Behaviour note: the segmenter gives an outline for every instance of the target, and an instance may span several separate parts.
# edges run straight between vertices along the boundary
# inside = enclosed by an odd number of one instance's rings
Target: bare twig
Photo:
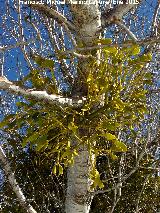
[[[154,33],[156,37],[157,35],[157,27],[158,27],[157,23],[158,19],[157,21],[158,14],[160,7],[160,2],[158,2],[156,7],[155,10],[153,18],[152,27],[152,32],[151,33],[153,37]]]
[[[132,9],[135,9],[137,5],[138,4],[127,4],[123,3],[125,4],[120,4],[115,7],[112,9],[108,11],[104,11],[102,15],[102,27],[103,29],[107,26],[111,24],[114,24],[116,20],[122,20],[122,17],[126,14]],[[141,2],[141,0],[138,1]]]
[[[1,53],[0,51],[0,75],[3,76],[4,74],[4,53]]]
[[[77,57],[82,59],[86,59],[91,58],[95,59],[97,58],[89,54],[87,55],[81,54],[76,52],[70,51],[65,51],[64,54],[62,53],[59,54],[61,55],[65,55],[65,52],[67,52],[67,54],[71,54]]]
[[[75,26],[69,21],[67,20],[65,16],[64,16],[60,13],[52,8],[52,9],[47,6],[48,5],[40,4],[31,4],[31,8],[35,9],[43,14],[45,14],[47,17],[55,19],[55,20],[61,24],[61,23],[65,23],[68,27],[70,29],[75,30]]]
[[[118,202],[119,202],[120,198],[119,195],[118,197],[115,201],[112,208],[110,213],[113,213]]]
[[[41,43],[41,50],[42,48],[42,39],[40,30],[38,28],[35,23],[34,24],[32,20],[32,22],[29,20],[25,20],[33,27],[37,34],[37,41],[38,39]]]
[[[137,39],[135,35],[134,36],[134,32],[133,34],[128,27],[121,21],[117,20],[115,23],[125,30],[127,33],[131,38],[134,42],[137,42]]]
[[[72,43],[74,48],[77,46],[76,41],[73,37],[73,36],[70,31],[68,27],[65,23],[60,24],[63,26],[65,31],[70,39]]]
[[[28,203],[23,193],[21,188],[19,186],[15,178],[15,176],[13,172],[12,171],[6,156],[4,152],[2,147],[0,145],[0,160],[1,160],[3,164],[3,168],[6,175],[11,186],[17,197],[19,202],[23,209],[24,209],[29,213],[37,213],[35,209]]]
[[[139,213],[139,203],[143,192],[146,184],[148,180],[149,176],[150,175],[146,175],[142,188],[137,199],[136,209],[135,213]]]
[[[23,26],[22,23],[22,16],[21,11],[20,0],[18,0],[17,3],[18,3],[17,10],[18,18],[19,32],[19,36],[22,41],[25,41],[24,32]],[[21,45],[20,46],[20,47],[24,56],[25,59],[28,65],[32,70],[33,68],[33,66],[30,60],[30,58],[29,58],[27,53],[25,44]]]
[[[12,45],[4,46],[0,46],[0,52],[3,52],[11,49],[14,48],[18,47],[22,45],[26,45],[36,42],[36,39],[31,39],[27,41],[22,41],[22,40]]]
[[[50,21],[49,19],[47,23],[46,21],[46,24],[48,32],[50,38],[51,44],[54,50],[55,57],[59,58],[57,53],[60,49],[60,45],[59,44],[60,38],[58,38],[58,34],[56,37],[56,33],[57,33],[55,29],[54,30],[55,24],[56,26],[55,20],[50,19]],[[66,80],[67,80],[71,85],[73,81],[73,77],[69,71],[68,65],[67,64],[65,60],[66,59],[61,59],[60,62],[62,69],[63,70],[61,70]]]
[[[117,47],[118,45],[116,44],[109,44],[107,45],[97,45],[89,47],[78,48],[65,51],[64,53],[63,51],[63,54],[72,53],[78,51],[89,51],[91,50],[104,48],[111,47]],[[142,40],[135,42],[139,45],[146,45],[150,44],[151,45],[157,43],[159,43],[160,42],[160,38],[154,37],[152,38]],[[132,41],[128,40],[130,41],[125,41],[125,42],[119,45],[119,46],[126,47],[130,46],[128,45],[132,45],[134,44],[133,41]]]
[[[122,183],[126,181],[132,174],[136,172],[139,167],[139,164],[143,157],[146,151],[146,148],[148,144],[150,141],[150,133],[148,129],[148,137],[145,144],[144,145],[143,149],[139,155],[138,159],[136,163],[136,165],[129,173],[125,175],[121,178],[121,182],[119,183],[117,183],[117,185],[113,187],[109,188],[111,189],[103,190],[99,190],[93,193],[94,195],[99,194],[100,194],[104,193],[109,192],[115,189],[120,189],[118,188],[122,187]]]

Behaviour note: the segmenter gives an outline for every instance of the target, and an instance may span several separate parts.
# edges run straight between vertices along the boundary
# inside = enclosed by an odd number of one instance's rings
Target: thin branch
[[[62,25],[63,28],[64,26],[64,31],[66,32],[74,47],[75,48],[77,46],[76,41],[70,31],[68,27],[65,23],[60,24]]]
[[[120,189],[118,188],[122,187],[122,183],[126,181],[132,174],[136,172],[139,167],[139,164],[143,157],[146,151],[147,146],[150,141],[150,134],[148,129],[148,137],[145,144],[144,145],[143,149],[139,155],[138,159],[136,163],[136,165],[129,173],[125,175],[121,178],[121,182],[119,183],[117,183],[117,185],[106,190],[99,190],[93,193],[93,195],[107,193],[105,192],[109,192],[115,189]]]
[[[4,74],[4,64],[5,58],[4,57],[4,53],[1,53],[0,51],[0,75],[3,76]]]
[[[86,59],[91,58],[96,59],[96,57],[95,57],[90,54],[85,54],[87,55],[81,54],[73,51],[65,51],[61,53],[60,54],[60,55],[65,55],[63,56],[67,55],[65,53],[67,52],[67,54],[71,54],[77,57],[82,59]],[[64,53],[65,54],[63,54],[63,53]]]
[[[74,25],[69,21],[67,20],[65,16],[64,16],[60,13],[52,8],[52,9],[47,6],[48,5],[40,4],[31,4],[31,6],[30,4],[31,8],[35,9],[40,12],[46,15],[47,17],[55,19],[55,20],[61,24],[61,23],[65,23],[67,25],[69,29],[75,30],[76,29]]]
[[[12,171],[6,156],[4,152],[2,147],[0,145],[0,160],[1,160],[3,164],[3,168],[6,175],[11,186],[17,197],[19,202],[23,209],[24,209],[29,213],[37,213],[31,205],[27,203],[27,201],[24,195],[15,178],[15,176],[13,172]]]
[[[86,99],[85,97],[81,97],[75,98],[77,97],[71,98],[66,98],[62,96],[53,94],[51,95],[47,94],[47,92],[45,91],[35,91],[31,89],[24,89],[20,87],[15,85],[10,81],[4,77],[0,77],[0,89],[10,92],[17,95],[21,95],[25,96],[29,98],[35,99],[39,101],[44,101],[46,104],[46,102],[52,105],[64,106],[77,107],[81,107],[84,103]]]
[[[38,28],[35,23],[34,24],[32,20],[32,22],[28,19],[27,18],[26,22],[31,25],[36,32],[37,34],[37,40],[40,41],[40,46],[42,50],[42,39],[40,30]]]
[[[36,42],[36,39],[31,39],[27,41],[20,41],[16,43],[13,45],[4,46],[0,46],[0,52],[3,52],[9,50],[13,48],[20,47],[22,45],[26,45]]]
[[[19,34],[19,38],[20,37],[22,41],[25,41],[24,33],[24,29],[22,23],[22,16],[21,11],[20,0],[18,0],[17,3],[18,3],[17,6],[16,11],[17,9],[18,19]],[[21,49],[25,59],[29,67],[29,68],[33,69],[33,66],[29,58],[27,53],[25,44],[24,44],[20,46]]]
[[[155,10],[153,18],[152,27],[151,31],[152,29],[151,35],[153,36],[155,32],[156,37],[157,35],[157,26],[158,28],[157,22],[158,20],[157,19],[160,7],[160,2],[158,2],[156,7]]]
[[[115,201],[112,208],[110,213],[113,213],[118,202],[119,202],[120,198],[119,196]]]
[[[128,27],[121,21],[117,20],[115,23],[125,30],[127,33],[131,38],[134,42],[137,42],[137,39],[135,35],[134,36],[134,32],[133,34]]]
[[[44,20],[46,24],[48,33],[52,47],[54,50],[55,57],[58,58],[58,54],[56,53],[60,50],[59,43],[59,39],[57,42],[58,34],[56,37],[56,30],[54,30],[55,20],[49,19],[51,20],[46,21]],[[62,69],[62,72],[65,78],[69,83],[70,84],[72,84],[73,80],[73,77],[69,71],[68,66],[65,61],[65,59],[61,59],[61,61],[59,58]]]
[[[111,169],[111,167],[109,159],[108,160],[108,165],[109,171],[113,181],[113,182],[115,189],[114,187],[114,199],[112,208],[110,212],[111,213],[113,213],[116,206],[120,198],[119,194],[117,198],[117,187],[115,187],[116,185],[116,181],[114,180],[117,178],[114,178],[113,173]],[[122,185],[118,188],[121,192]],[[121,182],[120,180],[119,183]],[[118,178],[119,180],[119,177]]]
[[[140,169],[151,170],[160,171],[160,168],[156,167],[158,168],[148,167],[141,166],[137,167]]]
[[[63,54],[72,53],[72,54],[76,52],[77,51],[89,51],[91,50],[104,48],[111,47],[115,47],[119,46],[116,44],[109,44],[107,45],[97,45],[89,47],[78,48],[65,51],[64,53],[63,51]],[[160,42],[160,38],[155,37],[151,38],[142,40],[135,42],[139,45],[145,45],[158,43]],[[123,47],[128,47],[129,45],[133,45],[134,43],[133,41],[129,40],[127,41],[126,41],[123,43],[122,43],[118,45]]]
[[[102,15],[102,27],[103,29],[107,26],[111,24],[113,24],[118,20],[122,20],[123,16],[127,14],[131,9],[135,9],[136,8],[138,4],[125,4],[125,2],[124,0],[124,4],[120,4],[116,6],[112,9],[108,11],[104,11]],[[138,1],[141,2],[141,0]]]
[[[142,188],[137,199],[136,209],[135,213],[139,213],[139,203],[143,192],[146,184],[148,180],[149,176],[149,175],[150,174],[146,175]]]
[[[151,37],[156,36],[158,36],[159,32],[158,34],[158,23],[156,22],[158,22],[157,18],[159,9],[160,9],[160,3],[158,3],[155,9],[155,12],[153,18],[151,30]],[[148,44],[145,48],[144,52],[145,54],[151,51],[153,51],[152,48],[154,48],[154,52],[156,52],[156,45],[152,45]],[[159,46],[158,49],[159,51]]]
[[[157,93],[159,94],[160,92],[160,88],[158,89],[152,89],[147,92],[148,94]]]

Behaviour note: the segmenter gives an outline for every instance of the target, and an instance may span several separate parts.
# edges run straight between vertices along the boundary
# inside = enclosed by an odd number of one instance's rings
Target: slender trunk
[[[75,158],[74,165],[68,168],[67,179],[67,190],[65,206],[65,213],[89,213],[91,204],[92,198],[90,191],[90,187],[92,182],[89,178],[89,174],[91,163],[89,158],[89,154],[87,150],[87,147],[84,143],[79,149],[79,155]],[[75,27],[77,25],[77,37],[76,39],[78,42],[81,41],[87,46],[91,46],[94,40],[100,37],[96,33],[101,25],[100,16],[100,12],[98,6],[98,4],[96,5],[90,1],[90,4],[86,5],[71,5],[72,14],[74,14]],[[83,95],[86,95],[87,86],[82,84],[81,77],[82,72],[85,76],[87,72],[87,64],[85,60],[81,59],[79,61],[81,72],[76,83],[75,88],[72,95],[79,95],[79,91]],[[85,129],[82,132],[83,136],[88,133]],[[73,141],[74,145],[77,141]],[[78,86],[78,91],[76,90]]]
[[[65,206],[65,212],[68,213],[88,213],[90,209],[90,206],[92,198],[89,192],[90,188],[91,181],[88,176],[90,164],[88,152],[85,145],[79,149],[79,157],[78,155],[75,159],[74,165],[69,168],[68,169],[67,178],[68,182],[67,183],[68,185],[67,190],[67,194]]]

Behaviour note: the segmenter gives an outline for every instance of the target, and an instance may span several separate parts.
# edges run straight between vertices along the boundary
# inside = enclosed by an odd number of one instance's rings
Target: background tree
[[[74,5],[68,3],[68,7],[57,7],[53,5],[51,9],[46,5],[31,4],[26,10],[21,9],[20,4],[6,4],[7,17],[11,18],[10,23],[15,23],[11,14],[11,8],[13,13],[17,12],[17,25],[19,41],[14,45],[1,47],[2,52],[14,47],[20,47],[28,66],[31,71],[21,80],[22,76],[21,71],[19,81],[16,86],[11,82],[1,77],[1,88],[10,92],[23,95],[29,99],[18,102],[17,114],[8,117],[2,122],[2,126],[9,126],[4,130],[10,133],[16,131],[21,134],[23,139],[22,143],[23,147],[29,142],[33,149],[46,153],[50,159],[55,159],[51,163],[53,173],[63,174],[63,166],[68,166],[66,202],[65,212],[88,212],[94,195],[104,193],[112,189],[114,193],[114,202],[111,198],[108,210],[113,212],[116,208],[121,210],[125,207],[117,204],[122,198],[123,182],[138,170],[141,162],[147,157],[147,151],[154,159],[155,151],[151,152],[150,145],[154,138],[153,134],[157,129],[155,116],[153,116],[151,126],[154,130],[148,129],[148,123],[142,123],[144,113],[147,113],[145,104],[146,100],[144,88],[150,93],[154,92],[154,101],[156,101],[157,90],[149,85],[158,73],[154,72],[154,77],[152,77],[153,68],[143,66],[152,58],[147,53],[152,51],[152,46],[156,50],[159,37],[157,20],[159,3],[152,5],[154,9],[154,16],[150,17],[153,22],[150,37],[142,41],[140,36],[136,37],[136,27],[130,22],[130,30],[127,21],[138,18],[137,11],[127,17],[123,23],[122,18],[130,9],[134,9],[135,5],[124,4],[118,5],[110,10],[103,6],[101,15],[98,5],[87,4]],[[114,34],[113,40],[105,39],[100,39],[100,32],[104,31],[107,26],[107,31]],[[107,172],[97,165],[99,161],[108,162]],[[140,194],[136,203],[131,208],[135,211],[139,211]],[[128,165],[133,159],[135,166],[128,171]],[[126,145],[120,141],[125,141],[130,151],[125,154],[119,154],[126,151]],[[141,184],[145,186],[148,176],[144,179],[142,175],[142,180]],[[16,35],[16,29],[9,32],[12,36]],[[118,161],[112,162],[118,151]],[[1,22],[4,26],[6,15]],[[140,17],[143,17],[141,9],[139,9]],[[149,104],[153,103],[148,95]],[[108,184],[106,177],[112,180]],[[151,167],[154,160],[149,160]],[[106,38],[112,34],[105,33]],[[157,171],[157,167],[149,170]],[[123,47],[117,48],[118,43]],[[98,187],[104,189],[97,191]],[[35,33],[37,39],[33,39]],[[127,34],[132,40],[128,40]],[[143,132],[147,139],[143,138]],[[138,44],[132,46],[133,42]],[[27,89],[26,86],[34,90]],[[18,62],[17,66],[21,67]]]

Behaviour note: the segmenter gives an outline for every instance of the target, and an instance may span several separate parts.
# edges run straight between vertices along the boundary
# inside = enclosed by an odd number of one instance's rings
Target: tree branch
[[[127,1],[123,0],[124,4],[119,4],[112,9],[108,11],[104,11],[102,15],[102,27],[103,29],[107,26],[113,23],[115,23],[116,20],[122,20],[123,16],[126,14],[132,9],[136,8],[137,4],[128,4],[124,3]],[[141,0],[138,1],[141,2]]]
[[[69,21],[67,20],[65,16],[64,16],[60,13],[52,8],[52,9],[47,6],[48,5],[40,4],[31,4],[31,8],[35,9],[43,14],[45,14],[47,17],[55,19],[57,22],[61,23],[65,23],[68,27],[69,29],[74,30],[75,30],[75,26]]]
[[[21,11],[20,0],[18,0],[17,8],[16,8],[18,16],[18,22],[19,32],[19,36],[23,42],[24,40],[25,42],[24,31],[24,27],[22,23],[22,16]],[[25,43],[24,45],[20,45],[20,47],[24,56],[25,59],[27,63],[29,68],[32,69],[33,69],[33,66],[30,59],[29,58],[28,54],[27,53]]]
[[[146,184],[149,178],[149,174],[147,175],[146,176],[143,183],[142,188],[137,199],[136,209],[135,213],[139,213],[139,205],[142,194],[144,190]]]
[[[158,23],[158,17],[157,19],[160,8],[160,0],[157,4],[156,8],[155,9],[154,16],[153,17],[152,26],[151,30],[152,30],[151,34],[153,37],[154,33],[157,37],[157,30],[158,26],[157,21]]]
[[[117,20],[115,23],[121,27],[123,29],[124,29],[134,42],[137,42],[137,38],[136,37],[125,24],[121,21]]]
[[[28,45],[28,44],[36,42],[36,40],[35,39],[31,39],[27,41],[20,41],[16,43],[13,45],[4,46],[0,46],[0,52],[3,52],[11,49],[14,48],[18,47],[22,45]]]
[[[69,53],[75,55],[76,53],[76,51],[88,51],[96,49],[101,49],[109,47],[115,47],[119,46],[116,44],[108,44],[106,45],[98,45],[87,47],[78,48],[67,50],[62,53],[62,55],[65,54]],[[160,38],[154,37],[151,38],[137,41],[136,40],[136,44],[139,45],[149,45],[147,44],[154,45],[152,44],[158,43],[160,42]],[[126,41],[123,43],[118,45],[123,47],[128,47],[129,45],[133,45],[134,43],[133,41],[129,40],[127,41]]]
[[[48,103],[52,105],[64,106],[79,107],[83,105],[86,99],[87,98],[83,97],[66,98],[62,96],[53,94],[51,95],[47,94],[47,92],[45,91],[35,91],[31,89],[24,89],[20,87],[15,85],[10,81],[4,77],[0,77],[0,89],[13,93],[13,94],[26,96],[26,97],[35,99],[39,101],[43,101]]]
[[[24,195],[15,178],[15,176],[11,169],[11,168],[4,152],[2,147],[0,145],[0,160],[1,160],[3,164],[3,168],[6,175],[11,186],[17,197],[19,202],[23,209],[24,209],[29,213],[37,213],[31,205],[27,203],[27,201]]]
[[[150,133],[148,129],[148,137],[141,152],[142,153],[140,153],[135,166],[129,173],[125,175],[121,178],[121,182],[119,182],[115,185],[117,186],[114,186],[108,189],[104,190],[99,190],[93,193],[94,195],[98,194],[102,194],[108,192],[109,192],[115,189],[119,189],[121,187],[122,189],[122,183],[126,181],[130,176],[136,172],[139,167],[140,161],[141,161],[143,157],[146,152],[146,150],[147,146],[150,141]]]

